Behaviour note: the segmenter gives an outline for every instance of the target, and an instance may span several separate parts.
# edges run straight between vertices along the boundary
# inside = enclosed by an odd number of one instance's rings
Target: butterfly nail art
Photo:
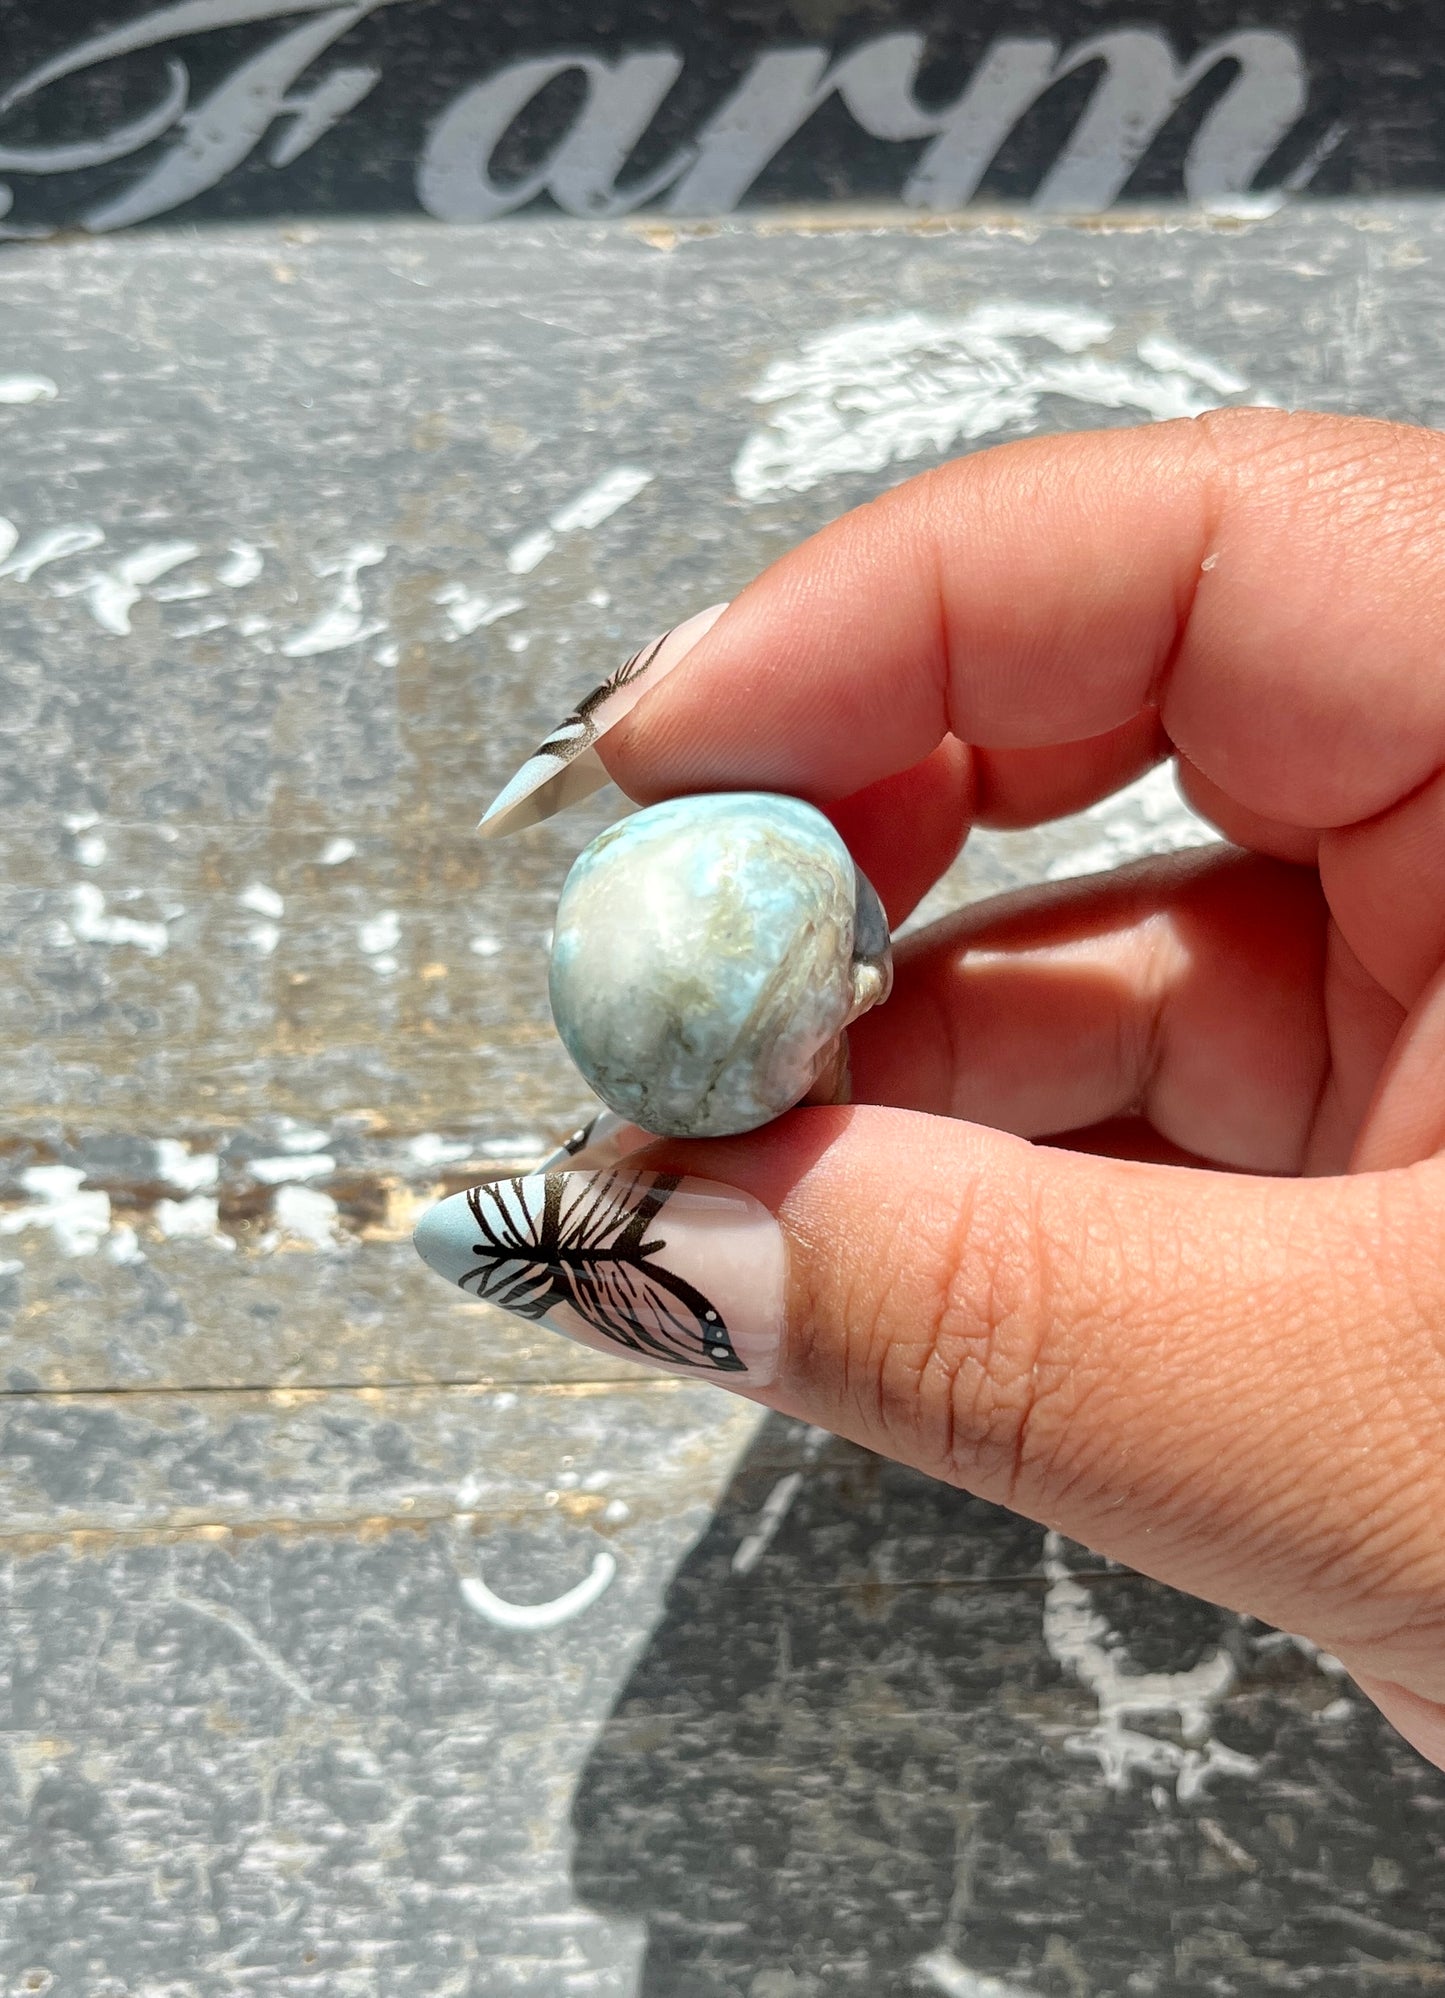
[[[718,1310],[699,1289],[655,1260],[663,1241],[645,1237],[681,1181],[676,1177],[610,1174],[586,1180],[555,1173],[542,1176],[540,1204],[536,1198],[536,1181],[502,1181],[471,1189],[465,1197],[476,1226],[475,1266],[457,1279],[459,1285],[525,1318],[544,1319],[560,1305],[577,1313],[591,1328],[627,1348],[678,1363],[736,1373],[743,1369]]]
[[[708,1376],[764,1382],[775,1372],[783,1326],[784,1250],[781,1232],[773,1216],[749,1195],[696,1179],[622,1169],[540,1173],[492,1181],[449,1196],[425,1213],[415,1233],[417,1250],[433,1268],[471,1296],[595,1347]]]

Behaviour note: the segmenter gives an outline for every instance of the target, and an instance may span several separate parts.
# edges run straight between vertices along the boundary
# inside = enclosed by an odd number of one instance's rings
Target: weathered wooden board
[[[518,1328],[435,1282],[406,1239],[418,1204],[484,1170],[526,1164],[584,1105],[545,1016],[545,941],[560,877],[616,797],[499,847],[469,832],[489,793],[578,694],[656,628],[730,591],[804,533],[916,468],[995,437],[1261,398],[1445,421],[1445,215],[1426,206],[1121,226],[516,225],[475,232],[402,224],[56,243],[0,266],[0,516],[0,827],[0,1517],[6,1609],[0,1643],[0,1991],[124,1998],[505,1993],[662,1998],[1402,1991],[1445,1985],[1444,1787],[1305,1646],[1140,1582],[1003,1515],[703,1388],[674,1386]],[[973,843],[929,906],[1207,836],[1159,778],[1071,823]],[[847,396],[887,365],[900,400],[865,434]],[[907,422],[942,382],[957,412],[911,451]],[[514,1613],[583,1585],[569,1615],[542,1629]],[[1162,1674],[1132,1707],[1125,1672]]]

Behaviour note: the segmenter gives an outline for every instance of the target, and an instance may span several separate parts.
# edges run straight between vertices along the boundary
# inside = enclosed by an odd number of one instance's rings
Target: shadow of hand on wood
[[[1293,1640],[1112,1566],[1006,1512],[797,1424],[770,1417],[668,1595],[663,1617],[592,1753],[573,1808],[578,1898],[648,1928],[641,1998],[997,1998],[1294,1990],[1302,1973],[1344,1992],[1364,1977],[1445,1975],[1445,1891],[1434,1854],[1445,1816],[1445,1782],[1393,1736],[1358,1694]],[[1129,1702],[1134,1674],[1150,1682]]]

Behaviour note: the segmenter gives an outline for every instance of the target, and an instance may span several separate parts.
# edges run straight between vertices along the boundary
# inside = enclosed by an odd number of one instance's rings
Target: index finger
[[[1445,613],[1440,512],[1445,493],[1445,443],[1433,433],[1369,420],[1232,410],[1187,422],[1032,440],[977,454],[911,480],[803,542],[742,592],[676,671],[606,738],[607,769],[637,799],[740,786],[783,790],[828,804],[920,762],[947,734],[996,750],[1072,744],[1105,735],[1155,703],[1169,739],[1223,796],[1262,818],[1310,827],[1338,827],[1378,813],[1423,782],[1445,757],[1445,677],[1438,668]],[[1066,755],[1055,766],[1077,809],[1077,787]]]

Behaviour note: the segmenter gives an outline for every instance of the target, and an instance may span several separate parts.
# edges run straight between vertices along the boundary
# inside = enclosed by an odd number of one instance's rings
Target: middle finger
[[[923,930],[898,947],[894,997],[850,1029],[854,1099],[962,1118],[1032,1138],[1050,1136],[1140,1114],[1173,1145],[1220,1164],[1270,1174],[1344,1166],[1310,1156],[1309,1141],[1331,1056],[1325,1002],[1327,908],[1313,872],[1232,848],[1145,861],[1112,874],[999,897]]]

